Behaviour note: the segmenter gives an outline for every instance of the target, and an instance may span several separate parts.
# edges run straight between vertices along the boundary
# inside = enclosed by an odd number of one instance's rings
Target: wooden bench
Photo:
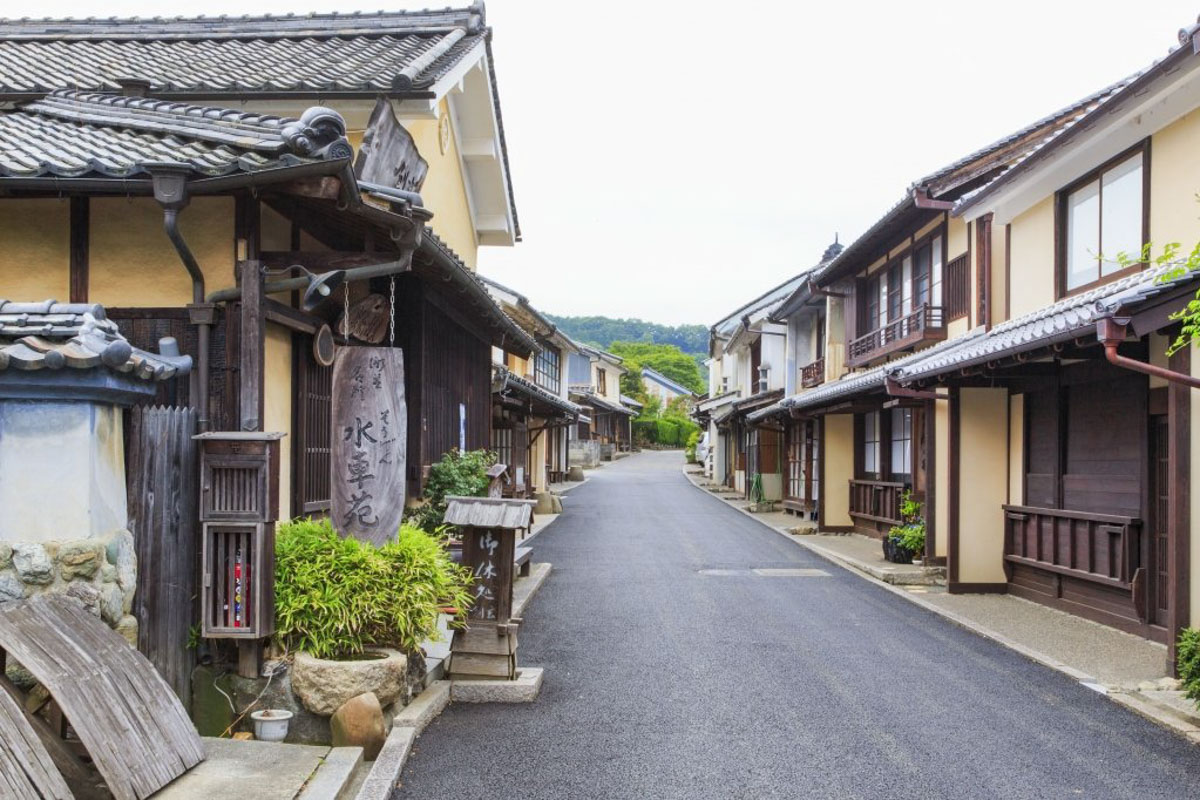
[[[523,548],[515,548],[514,565],[518,568],[520,576],[526,577],[530,575],[531,564],[532,548],[525,547]]]

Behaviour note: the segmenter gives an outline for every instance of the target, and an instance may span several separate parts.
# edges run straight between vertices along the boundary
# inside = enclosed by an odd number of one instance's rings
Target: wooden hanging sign
[[[332,407],[333,427],[332,445],[331,516],[333,524],[342,536],[350,536],[380,545],[396,538],[405,507],[406,478],[407,411],[405,397],[403,354],[399,348],[343,347],[338,349],[334,362]]]

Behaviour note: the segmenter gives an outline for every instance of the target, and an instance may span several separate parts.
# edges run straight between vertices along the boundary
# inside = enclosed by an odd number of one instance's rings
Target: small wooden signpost
[[[466,628],[455,632],[451,649],[452,655],[450,669],[452,679],[474,679],[511,680],[516,678],[517,630],[522,620],[511,617],[513,589],[516,531],[529,525],[535,501],[492,497],[447,497],[448,505],[444,521],[462,528],[463,550],[463,565],[470,568],[475,579],[472,591],[473,603],[468,613]]]
[[[332,493],[332,523],[342,536],[349,536],[381,545],[396,538],[405,508],[407,423],[402,350],[395,348],[369,347],[344,347],[337,351],[334,365],[332,411],[333,422]]]

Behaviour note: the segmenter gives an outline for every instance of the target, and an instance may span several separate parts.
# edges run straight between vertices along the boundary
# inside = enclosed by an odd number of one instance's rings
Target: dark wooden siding
[[[210,365],[209,388],[209,429],[214,430],[238,430],[238,330],[240,315],[235,303],[228,310],[218,307],[210,334],[209,359]],[[114,307],[106,309],[107,314],[118,326],[122,333],[135,347],[157,353],[160,338],[171,336],[178,341],[181,353],[192,356],[194,360],[198,358],[197,328],[189,322],[187,308],[132,308]],[[198,375],[194,369],[189,379],[160,382],[155,398],[147,400],[144,405],[190,406]]]
[[[316,363],[312,353],[312,337],[307,334],[296,334],[293,338],[296,390],[293,406],[292,510],[295,515],[308,515],[328,512],[331,502],[332,413],[333,369]]]

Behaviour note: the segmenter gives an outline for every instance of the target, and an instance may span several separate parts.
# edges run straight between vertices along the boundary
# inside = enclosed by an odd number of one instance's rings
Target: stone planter
[[[369,648],[366,654],[376,656],[353,660],[319,659],[306,652],[297,653],[291,670],[292,688],[305,708],[315,714],[330,716],[347,701],[364,693],[373,692],[383,707],[389,706],[405,694],[407,663],[405,655],[395,650],[380,648]]]

